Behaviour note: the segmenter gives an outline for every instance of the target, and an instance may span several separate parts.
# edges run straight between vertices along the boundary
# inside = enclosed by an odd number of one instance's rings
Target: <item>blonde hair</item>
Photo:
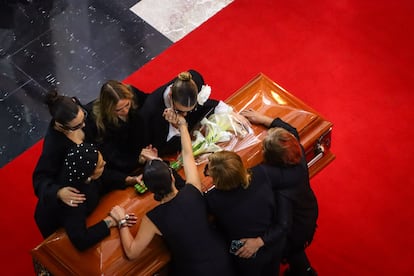
[[[228,191],[241,187],[246,190],[250,184],[251,176],[250,172],[245,168],[241,159],[239,155],[234,152],[228,151],[221,151],[210,155],[208,159],[209,159],[208,170],[209,175],[213,178],[213,183],[218,190],[224,190]]]
[[[302,156],[302,151],[299,142],[293,134],[282,128],[271,128],[263,141],[263,155],[265,163],[272,165],[284,166],[295,165],[299,164],[301,160]]]
[[[114,112],[119,101],[123,99],[127,99],[131,101],[131,109],[137,108],[134,99],[134,94],[129,86],[122,83],[118,81],[113,80],[109,80],[102,86],[99,99],[94,102],[93,109],[93,113],[95,117],[98,134],[101,138],[105,135],[107,124],[119,126],[119,119],[115,112]]]

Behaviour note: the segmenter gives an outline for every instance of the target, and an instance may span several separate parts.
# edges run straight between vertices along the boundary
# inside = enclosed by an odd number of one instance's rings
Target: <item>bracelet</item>
[[[127,226],[127,220],[125,218],[121,219],[118,223],[118,227],[120,228],[124,228],[123,227]]]

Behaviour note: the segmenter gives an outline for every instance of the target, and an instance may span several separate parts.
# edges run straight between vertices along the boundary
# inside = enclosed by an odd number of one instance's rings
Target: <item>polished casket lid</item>
[[[288,92],[265,75],[261,73],[227,99],[226,102],[239,112],[246,109],[251,108],[261,113],[273,118],[279,117],[286,122],[296,128],[299,134],[301,143],[305,149],[308,163],[314,164],[308,168],[311,178],[332,161],[336,158],[330,150],[330,142],[331,132],[333,124],[325,119],[315,110]],[[260,143],[251,148],[238,152],[242,157],[246,166],[251,167],[258,164],[262,161],[261,147]],[[255,135],[262,141],[266,133],[266,127],[258,125],[252,125]],[[324,152],[318,156],[317,162],[314,158],[319,154],[321,150]]]
[[[126,259],[120,241],[118,229],[112,227],[110,236],[91,248],[83,252],[78,251],[71,243],[64,231],[60,230],[53,234],[31,251],[37,270],[44,269],[55,275],[152,275],[158,272],[167,265],[170,259],[170,255],[161,238],[156,236],[138,259],[131,261]],[[336,157],[330,152],[330,142],[332,123],[326,120],[317,112],[282,88],[263,74],[259,74],[225,101],[237,111],[241,111],[249,107],[274,118],[279,117],[295,127],[298,131],[307,156],[311,177],[321,170]],[[88,225],[92,225],[103,219],[109,212],[114,205],[119,205],[141,218],[150,210],[158,204],[153,198],[152,193],[138,194],[130,187],[125,190],[114,191],[104,197],[97,208],[88,219]],[[262,161],[261,148],[261,142],[267,130],[262,126],[253,125],[254,136],[260,141],[238,152],[247,166],[251,167]],[[200,165],[199,169],[204,189],[208,190],[212,186],[210,178],[204,178],[202,171],[205,165]],[[138,224],[130,228],[134,236],[139,226],[139,218]]]

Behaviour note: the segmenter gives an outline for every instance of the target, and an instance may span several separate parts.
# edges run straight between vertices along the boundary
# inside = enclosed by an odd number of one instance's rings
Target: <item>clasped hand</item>
[[[185,118],[180,114],[176,113],[173,108],[166,108],[163,113],[163,118],[164,116],[165,120],[171,124],[176,128],[182,123],[184,123],[185,125],[186,121]]]
[[[139,158],[139,162],[142,164],[149,160],[158,159],[158,152],[157,148],[153,147],[152,145],[148,145],[148,146],[142,149]]]
[[[125,219],[126,220],[126,224],[129,228],[130,227],[136,224],[137,220],[137,216],[136,218],[135,214],[131,213],[126,214],[126,210],[118,205],[115,205],[111,210],[109,214],[118,224],[122,219]]]

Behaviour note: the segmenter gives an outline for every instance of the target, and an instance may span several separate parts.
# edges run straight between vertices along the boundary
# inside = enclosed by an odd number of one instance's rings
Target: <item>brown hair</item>
[[[250,184],[251,175],[249,171],[245,168],[241,159],[239,155],[234,152],[228,151],[221,151],[210,155],[208,159],[209,159],[208,170],[209,175],[213,178],[213,183],[218,190],[224,190],[228,191],[241,187],[246,190]]]
[[[97,127],[99,135],[102,136],[105,134],[106,128],[106,124],[110,124],[115,126],[119,126],[119,119],[115,112],[116,106],[120,100],[125,99],[131,100],[131,109],[137,108],[134,99],[134,94],[129,86],[115,80],[108,80],[102,87],[100,93],[99,99],[94,102],[93,109],[93,113],[95,117]]]
[[[172,92],[171,96],[173,101],[178,103],[186,107],[192,107],[197,103],[198,89],[196,84],[192,78],[192,75],[187,71],[180,73],[171,88]]]
[[[294,165],[299,164],[302,157],[302,151],[299,143],[295,136],[286,130],[282,128],[271,128],[263,141],[263,154],[265,163],[272,165],[285,166]]]

